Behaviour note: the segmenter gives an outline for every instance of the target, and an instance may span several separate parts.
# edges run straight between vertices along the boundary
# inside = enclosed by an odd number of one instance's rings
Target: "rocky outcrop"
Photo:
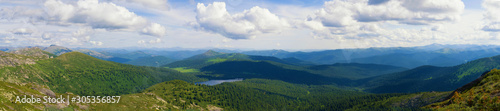
[[[0,52],[0,67],[10,66],[12,67],[25,64],[35,64],[37,59],[32,58],[27,56],[18,55],[5,52],[1,51]]]
[[[34,48],[26,48],[14,51],[13,51],[10,53],[21,55],[27,56],[39,59],[45,59],[52,58],[56,55],[54,55],[48,52],[44,51],[37,47],[32,47]]]
[[[65,53],[72,52],[72,50],[68,48],[60,46],[54,45],[52,45],[48,47],[43,49],[43,50],[59,56],[60,55],[64,54]]]

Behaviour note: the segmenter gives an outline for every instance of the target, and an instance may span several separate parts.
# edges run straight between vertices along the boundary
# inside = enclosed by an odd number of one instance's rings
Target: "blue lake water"
[[[220,80],[212,80],[201,82],[197,82],[194,84],[203,84],[211,86],[223,83],[224,82],[230,82],[241,81],[244,79],[242,78],[238,78],[234,79]]]

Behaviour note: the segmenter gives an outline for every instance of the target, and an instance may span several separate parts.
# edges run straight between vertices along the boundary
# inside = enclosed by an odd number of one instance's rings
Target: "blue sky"
[[[173,47],[192,48],[260,49],[276,49],[295,50],[318,49],[361,48],[374,47],[404,47],[419,46],[431,44],[464,44],[499,45],[500,33],[500,0],[494,0],[358,0],[18,0],[14,1],[6,0],[0,0],[0,46],[47,46],[53,44],[69,47],[85,47],[89,48],[100,47],[144,47],[169,48]]]

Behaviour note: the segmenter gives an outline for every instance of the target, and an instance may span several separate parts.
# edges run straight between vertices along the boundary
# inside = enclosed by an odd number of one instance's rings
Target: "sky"
[[[59,45],[69,47],[94,48],[119,48],[132,47],[155,48],[212,48],[235,49],[277,49],[294,50],[327,49],[382,47],[405,47],[420,46],[432,44],[459,44],[500,45],[500,4],[500,0],[351,0],[13,0],[0,0],[0,46],[10,47]]]

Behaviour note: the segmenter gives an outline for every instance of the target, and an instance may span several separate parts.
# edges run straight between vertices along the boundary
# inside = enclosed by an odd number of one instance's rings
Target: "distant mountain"
[[[353,79],[359,79],[371,77],[378,76],[391,73],[403,71],[407,70],[407,68],[392,66],[387,65],[371,64],[348,63],[336,63],[338,64],[326,65],[321,65],[309,66],[305,68],[309,70],[308,71],[313,73],[318,74],[329,77],[337,77]]]
[[[166,67],[181,67],[196,68],[196,69],[204,67],[209,65],[226,61],[244,60],[265,61],[272,61],[287,64],[299,65],[302,63],[308,63],[299,60],[291,61],[286,61],[275,57],[265,56],[254,56],[237,53],[226,53],[218,52],[211,50],[209,50],[204,53],[187,58],[183,60],[177,61],[163,66]]]
[[[119,63],[125,63],[130,61],[132,60],[124,58],[118,57],[113,57],[105,60]]]
[[[0,47],[0,51],[7,51],[12,47]]]
[[[179,60],[180,60],[200,54],[206,51],[207,50],[197,50],[193,51],[185,50],[182,50],[178,51],[162,51],[148,52],[155,55],[159,55],[174,59]]]
[[[427,106],[428,108],[432,108],[436,110],[485,110],[500,109],[500,87],[499,89],[500,83],[500,70],[494,69],[489,72],[483,74],[482,76],[475,80],[457,89],[450,94],[445,101],[437,103]]]
[[[43,49],[43,50],[53,54],[58,55],[58,56],[63,54],[65,53],[72,52],[72,50],[68,48],[60,46],[54,45],[52,45],[48,47]]]
[[[493,49],[474,50],[454,49],[444,48],[446,49],[435,50],[437,51],[421,52],[408,54],[402,53],[395,53],[383,55],[373,56],[369,57],[352,59],[351,62],[362,63],[384,64],[387,65],[399,66],[409,68],[413,68],[424,65],[443,66],[453,66],[465,63],[469,61],[485,57],[495,56],[500,54],[500,49],[493,48]]]
[[[306,61],[318,64],[350,63],[382,64],[409,68],[413,68],[424,65],[443,66],[453,66],[465,63],[469,61],[485,57],[488,57],[500,54],[500,50],[499,46],[489,46],[467,45],[449,45],[431,44],[433,45],[414,47],[401,47],[379,48],[349,49],[328,50],[308,52],[290,52],[282,50],[247,51],[241,53],[249,55],[271,56],[279,58],[287,58],[292,57],[304,61]]]
[[[102,53],[104,54],[112,56],[118,58],[120,58],[132,60],[139,58],[144,57],[152,56],[152,54],[146,53],[142,51],[136,51],[128,53],[121,54],[123,53]]]
[[[280,58],[287,58],[292,57],[305,61],[307,61],[319,64],[332,64],[341,62],[345,62],[349,63],[351,59],[360,58],[388,54],[400,52],[407,53],[412,53],[417,52],[419,51],[411,48],[402,48],[394,47],[392,48],[376,48],[354,49],[344,49],[328,50],[308,52],[300,52],[302,51],[294,52],[289,52],[282,50],[278,50],[256,51],[250,51],[242,52],[243,54],[254,55],[268,56],[272,56]]]
[[[101,53],[93,50],[85,49],[79,49],[74,51],[79,52],[80,52],[91,56],[102,60],[106,60],[111,58],[114,57],[109,55],[103,54]]]
[[[464,64],[451,67],[446,67],[424,66],[418,67],[407,71],[399,72],[361,80],[358,82],[364,84],[364,86],[369,88],[365,91],[376,93],[405,93],[412,92],[435,91],[451,91],[472,81],[479,77],[483,73],[496,68],[500,68],[500,55],[498,56],[488,57],[468,62]]]
[[[18,50],[17,50],[10,52],[15,54],[27,56],[38,58],[41,59],[45,59],[57,57],[56,55],[48,52],[44,51],[37,47],[34,47],[30,48],[26,48]]]
[[[445,66],[451,66],[460,64],[464,62],[466,60],[460,60],[448,57],[444,55],[435,53],[423,53],[409,54],[395,53],[393,54],[374,56],[364,58],[360,58],[352,59],[351,62],[358,63],[363,63],[380,64],[397,66],[409,68],[413,68],[424,65]]]
[[[210,72],[210,76],[201,76],[210,79],[222,79],[245,78],[261,78],[268,79],[281,80],[287,82],[301,84],[317,84],[315,85],[324,84],[330,84],[337,80],[341,80],[337,78],[331,78],[316,74],[305,71],[296,70],[284,68],[265,61],[226,61],[228,62],[223,62],[207,66],[200,69],[199,71]]]
[[[152,56],[148,57],[143,57],[133,60],[126,62],[125,63],[125,64],[129,64],[139,66],[150,66],[157,67],[177,61],[173,59],[172,59],[162,56]]]

